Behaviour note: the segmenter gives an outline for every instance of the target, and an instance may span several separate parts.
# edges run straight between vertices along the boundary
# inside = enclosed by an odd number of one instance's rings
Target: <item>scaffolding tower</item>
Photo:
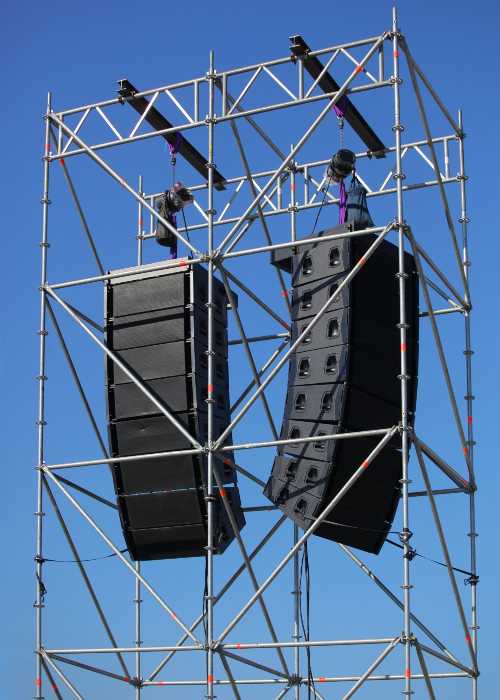
[[[206,75],[138,92],[122,80],[120,96],[63,111],[54,108],[50,93],[46,111],[41,250],[36,537],[36,699],[98,696],[86,690],[87,677],[107,683],[108,697],[142,697],[161,687],[188,697],[282,697],[350,698],[362,688],[363,697],[387,697],[391,693],[449,698],[448,683],[468,684],[472,699],[478,698],[475,494],[468,235],[463,117],[454,118],[414,59],[393,11],[392,26],[379,35],[218,72],[212,51]],[[103,418],[94,411],[89,393],[103,391],[102,359],[82,379],[63,327],[70,322],[114,362],[120,360],[102,340],[102,324],[77,304],[89,287],[100,288],[122,272],[108,272],[69,169],[82,155],[136,202],[137,225],[127,264],[143,265],[159,216],[154,203],[161,192],[146,192],[134,144],[173,142],[180,132],[185,140],[206,133],[206,163],[197,161],[202,180],[187,184],[195,196],[189,224],[172,230],[189,255],[163,265],[205,265],[208,271],[208,387],[213,386],[213,281],[215,273],[270,320],[273,331],[257,334],[244,305],[233,311],[237,335],[230,340],[231,351],[243,350],[249,367],[240,395],[232,398],[232,422],[217,440],[212,439],[213,404],[208,401],[209,433],[205,446],[191,438],[192,449],[182,453],[208,455],[206,561],[191,562],[204,592],[203,612],[191,622],[178,612],[186,603],[172,596],[178,561],[153,562],[147,567],[131,560],[107,531],[118,518],[115,503],[108,498],[110,454],[102,434]],[[324,439],[353,439],[370,434],[380,441],[348,482],[304,533],[292,525],[292,543],[274,537],[285,530],[287,519],[264,499],[254,505],[245,498],[244,483],[263,488],[266,477],[251,455],[266,454],[289,441],[279,438],[273,413],[278,414],[281,396],[272,383],[308,330],[320,319],[324,307],[297,339],[290,340],[288,288],[281,271],[267,263],[271,251],[296,248],[320,238],[303,238],[317,212],[335,213],[339,198],[325,186],[330,152],[322,158],[303,159],[314,134],[332,117],[332,108],[347,97],[363,107],[385,91],[391,96],[393,142],[356,152],[369,203],[394,201],[393,214],[377,227],[320,239],[378,234],[366,258],[391,234],[399,247],[401,423],[371,431],[330,435]],[[304,631],[302,612],[303,585],[301,571],[304,544],[393,435],[400,436],[402,468],[398,567],[387,566],[393,585],[346,546],[329,542],[323,545],[352,563],[366,585],[364,619],[384,596],[400,615],[400,624],[375,637],[318,639]],[[404,250],[414,254],[422,294],[420,316],[426,342],[436,351],[436,370],[444,379],[454,430],[442,427],[434,444],[413,425],[407,411]],[[60,528],[109,644],[67,647],[46,605],[48,553],[45,534],[53,524]],[[70,461],[46,460],[47,414],[47,364],[52,336],[58,342],[102,454]],[[52,167],[60,166],[99,274],[67,279],[61,263],[50,270],[63,279],[48,278],[49,236],[49,177]],[[130,619],[135,621],[135,643],[121,644],[75,542],[88,525],[105,544],[123,572],[120,582],[109,579],[109,588],[118,591],[134,581]],[[213,494],[219,487],[211,460],[233,450],[249,524],[231,546],[231,553],[213,556]],[[418,614],[412,605],[418,527],[424,527],[426,552],[428,531],[433,532],[449,582]],[[436,209],[431,233],[408,218],[407,198],[436,188],[444,213],[443,225]],[[316,114],[290,148],[284,148],[258,120],[269,114],[299,125],[304,114]],[[443,523],[450,514],[456,524],[465,513],[467,524],[467,589],[460,589],[452,546],[457,534]],[[285,621],[276,599],[263,596],[284,570],[293,577],[292,620]],[[445,643],[433,623],[442,599],[453,605],[463,637]],[[406,142],[400,101],[405,92],[413,95],[423,134],[422,139]],[[137,188],[103,157],[108,149],[121,150],[130,148],[126,169],[136,168]],[[54,426],[68,388],[56,380],[61,363],[56,356],[50,371],[54,390]],[[240,159],[242,173],[225,179],[227,143],[230,137]],[[464,323],[464,347],[443,340],[451,323]],[[456,361],[463,351],[465,403],[461,408],[456,395],[462,385],[454,379]],[[178,120],[147,126],[161,102]],[[266,638],[245,639],[245,632],[262,613]],[[191,677],[176,678],[169,670],[177,657],[184,658]],[[372,186],[366,173],[371,165],[386,169],[381,185]],[[273,517],[268,531],[254,539],[253,519]],[[448,133],[437,136],[431,127],[431,109],[447,124]],[[145,598],[150,596],[162,617],[144,618]],[[259,368],[255,353],[270,342],[274,348]],[[246,434],[245,420],[259,405],[263,413]],[[314,581],[335,593],[336,577],[322,582],[321,566]],[[425,414],[425,377],[421,382],[417,416]],[[332,91],[325,82],[332,72],[345,75]],[[242,427],[232,446],[224,447],[224,438],[238,426]],[[252,591],[242,600],[230,596],[242,592],[245,573]],[[285,237],[272,241],[276,222],[284,222]],[[265,238],[263,246],[248,243],[259,227]],[[428,501],[428,513],[413,515],[417,502]],[[102,510],[102,518],[81,503],[83,497]],[[349,656],[365,665],[349,675]],[[126,103],[143,99],[139,117]],[[268,295],[268,279],[276,277],[278,291]],[[455,443],[454,465],[442,455]],[[77,513],[80,525],[72,524],[63,509]],[[346,279],[347,285],[365,261],[360,259]],[[457,191],[458,217],[453,212],[451,189]],[[107,261],[108,270],[122,266],[122,259]],[[321,67],[314,76],[308,66],[313,58]],[[430,176],[418,180],[419,167],[426,167]],[[179,452],[165,452],[156,456],[174,459]],[[466,609],[464,590],[470,591],[470,610]],[[61,642],[47,645],[46,632]],[[399,75],[406,69],[408,90]],[[198,597],[187,609],[199,610]],[[396,569],[402,573],[399,596]],[[54,609],[65,601],[49,599]],[[249,162],[259,160],[259,168],[252,170]],[[242,124],[251,136],[246,144]],[[160,585],[151,582],[160,571]]]

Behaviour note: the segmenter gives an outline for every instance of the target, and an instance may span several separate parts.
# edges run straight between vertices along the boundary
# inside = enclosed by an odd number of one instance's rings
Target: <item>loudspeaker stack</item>
[[[307,529],[348,480],[381,438],[352,438],[322,441],[322,436],[392,427],[401,420],[400,342],[399,335],[400,305],[398,287],[398,248],[384,240],[361,269],[344,288],[290,358],[287,395],[281,439],[318,437],[312,442],[284,445],[276,457],[265,494],[302,528]],[[374,553],[379,553],[394,517],[400,493],[401,466],[400,437],[396,436],[382,451],[334,508],[314,533],[320,536]],[[294,255],[287,250],[274,255],[274,264],[292,275],[292,342],[298,337],[374,241],[372,234],[316,243],[295,248]],[[418,279],[412,255],[405,253],[407,345],[406,349],[408,405],[411,421],[415,410],[418,363]],[[352,224],[346,224],[321,232],[318,237],[352,232]]]
[[[148,454],[192,449],[191,443],[111,359],[106,357],[106,372],[108,431],[112,457],[118,458],[113,467],[114,483],[124,536],[132,558],[138,560],[162,559],[205,555],[207,542],[206,456],[188,455],[147,458]],[[117,271],[125,275],[112,278],[105,287],[106,345],[192,435],[202,445],[207,442],[208,356],[208,321],[207,317],[208,283],[206,268],[176,259],[170,267],[158,269],[158,263]],[[218,437],[229,423],[229,391],[227,357],[227,298],[221,281],[214,279],[214,358],[215,374],[211,395],[214,401],[214,440]],[[227,453],[228,459],[214,461],[240,530],[245,525],[231,453]],[[217,488],[215,500],[214,547],[221,554],[235,537]],[[133,455],[141,458],[122,461],[118,459]],[[225,444],[231,444],[230,436]]]

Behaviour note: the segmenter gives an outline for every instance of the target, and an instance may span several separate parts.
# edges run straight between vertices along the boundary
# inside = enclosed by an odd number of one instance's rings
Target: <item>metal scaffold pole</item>
[[[214,572],[214,456],[213,448],[214,444],[214,328],[214,273],[215,269],[213,257],[214,251],[213,225],[214,213],[214,184],[213,180],[214,164],[214,139],[215,135],[214,110],[214,92],[216,75],[214,61],[214,51],[211,50],[209,60],[209,68],[207,73],[208,89],[208,111],[207,116],[208,148],[208,200],[207,219],[208,229],[208,300],[207,304],[208,316],[208,367],[207,390],[208,425],[207,438],[208,449],[207,462],[207,493],[206,497],[208,518],[207,523],[207,534],[206,599],[206,607],[207,623],[206,630],[207,662],[207,699],[211,700],[215,697],[214,692]]]
[[[40,303],[39,340],[38,411],[37,423],[38,445],[37,463],[38,469],[37,475],[36,540],[35,571],[36,581],[36,598],[35,602],[36,616],[36,676],[35,680],[36,690],[35,700],[43,700],[42,681],[42,613],[44,606],[43,561],[43,488],[41,468],[45,459],[45,383],[47,379],[46,373],[46,296],[45,285],[47,281],[48,230],[49,212],[50,131],[51,93],[48,93],[45,123],[44,163],[42,206],[41,263]]]
[[[375,691],[381,682],[393,695],[447,697],[447,687],[470,681],[472,700],[478,700],[476,523],[469,242],[463,121],[461,111],[456,121],[411,54],[394,7],[387,32],[312,50],[299,35],[292,37],[293,54],[217,72],[211,50],[207,72],[190,79],[126,94],[120,80],[120,96],[64,110],[55,109],[48,93],[43,170],[37,438],[35,654],[36,658],[35,700],[45,700],[50,685],[56,698],[110,696],[143,698],[150,687],[212,700],[234,697],[344,699]],[[394,330],[378,325],[393,353],[394,412],[384,425],[378,415],[348,424],[340,408],[326,432],[299,434],[281,425],[280,380],[316,332],[324,333],[332,310],[355,314],[348,298],[366,264],[374,266],[390,250],[394,263],[383,270],[394,282]],[[198,307],[202,313],[201,327],[180,341],[182,353],[197,352],[193,340],[203,327],[203,372],[197,377],[205,394],[193,405],[194,383],[186,389],[189,418],[155,383],[132,366],[124,349],[110,341],[110,324],[123,317],[103,313],[95,299],[77,309],[87,290],[130,289],[130,280],[181,278],[186,295],[176,308],[178,326],[196,328]],[[190,490],[200,511],[198,559],[191,551],[142,565],[128,539],[122,502],[144,494],[121,490],[119,470],[156,470],[167,495]],[[357,539],[326,542],[331,527],[388,533],[338,521],[345,499],[361,499],[360,491],[389,453],[397,462],[398,532],[402,557],[396,574],[386,547],[367,566],[361,558]],[[118,423],[107,393],[103,415],[100,369],[80,368],[59,315],[122,376],[125,385],[180,442],[174,450],[159,442],[155,452],[106,446],[105,430]],[[56,540],[44,522],[55,524],[72,554],[72,568],[87,594],[104,637],[66,645],[45,615],[44,563]],[[64,454],[65,440],[57,441],[49,464],[45,448],[46,404],[47,327],[53,328],[99,450],[97,454]],[[134,267],[119,269],[112,258],[116,247],[93,232],[65,160],[76,158],[103,173],[111,188],[129,199],[134,244],[120,251]],[[389,212],[374,225],[329,228],[346,189],[332,187],[331,154],[318,158],[332,114],[343,109],[341,149],[353,128],[362,143],[355,155],[358,183],[366,188],[366,199]],[[138,169],[158,191],[147,191],[141,173],[133,186],[105,159],[108,151],[142,149],[150,157],[155,138],[184,160],[191,215],[167,218],[167,193],[149,170]],[[61,263],[48,277],[49,172],[52,161],[59,161],[94,267],[88,270],[86,255],[73,258],[71,280]],[[435,623],[436,608],[416,610],[412,588],[419,571],[410,527],[436,539],[448,575],[440,595],[455,608],[469,655]],[[275,455],[296,465],[300,450],[326,464],[313,450],[331,449],[325,490],[314,491],[305,475],[302,490],[318,501],[307,517],[283,531],[288,496],[268,496],[275,474],[266,482]],[[414,431],[415,338],[421,349],[435,351],[450,411],[448,425],[433,436]],[[108,611],[89,574],[72,528],[86,527],[114,558],[113,577],[130,577],[115,590],[130,591],[120,633],[113,629],[113,616],[123,612],[118,596]],[[363,248],[337,275],[328,269],[326,293],[312,310],[298,315],[301,266],[289,279],[290,267],[321,246],[332,268],[332,250]],[[449,237],[431,237],[407,220],[411,197],[436,189]],[[442,341],[442,324],[460,324],[464,317],[466,428],[456,399],[457,385],[450,349]],[[469,570],[457,569],[441,512],[443,500],[467,518]],[[345,109],[384,97],[379,119],[392,119],[393,143],[384,145],[359,112]],[[405,141],[401,106],[406,98],[405,69],[418,106],[420,137]],[[187,255],[165,260],[154,243],[162,225]],[[379,633],[368,632],[366,611],[378,605],[379,596],[391,608]],[[345,606],[349,631],[332,640],[333,606]],[[222,346],[231,371],[226,411],[220,404]],[[170,474],[195,461],[190,489],[170,484]],[[333,476],[343,449],[357,456],[334,488]],[[349,588],[359,573],[368,603],[362,608],[349,598]],[[142,349],[142,311],[125,317]],[[410,274],[418,278],[424,304],[413,312]],[[466,610],[456,573],[465,573],[470,587],[470,614]],[[459,194],[461,231],[456,234],[450,190]],[[188,598],[182,575],[192,577],[204,600]],[[443,132],[437,132],[424,103],[436,105]],[[329,546],[335,574],[325,572],[326,560],[316,555]],[[242,494],[243,531],[230,492]],[[226,555],[220,545],[230,525],[234,542]],[[171,316],[158,307],[154,323],[170,323]],[[333,603],[327,617],[314,608],[326,600]],[[196,373],[191,357],[183,365],[186,378]],[[68,385],[54,381],[54,406],[59,395]],[[313,546],[315,563],[313,587],[308,558]],[[452,440],[462,464],[447,456]],[[418,411],[427,409],[421,380]],[[344,602],[335,595],[337,584],[348,591]],[[206,288],[196,298],[197,273]],[[70,228],[60,240],[62,261]],[[339,344],[355,343],[347,329]],[[129,552],[118,535],[119,516]],[[287,407],[300,407],[288,392]],[[146,497],[165,492],[152,486]],[[422,497],[431,507],[422,516]],[[442,254],[448,244],[452,263]],[[425,333],[412,326],[417,318]]]
[[[471,575],[468,580],[471,588],[471,620],[470,625],[472,645],[477,658],[478,648],[477,588],[479,581],[477,570],[476,541],[478,534],[476,530],[476,486],[474,468],[474,448],[473,403],[474,399],[472,381],[472,359],[473,355],[471,335],[471,300],[466,296],[467,308],[463,311],[464,319],[465,343],[464,353],[466,369],[466,393],[465,398],[467,422],[467,439],[466,443],[473,477],[472,488],[469,494],[469,531],[468,535],[470,539],[470,567]],[[464,138],[462,110],[458,115],[459,168],[460,192],[460,214],[459,221],[462,231],[462,252],[464,273],[470,290],[470,268],[471,264],[469,255],[468,232],[469,220],[467,210],[466,184],[467,178],[465,171]],[[478,680],[476,676],[472,678],[472,700],[478,700]]]
[[[403,525],[402,533],[403,551],[403,588],[404,672],[404,695],[410,697],[412,693],[411,672],[411,656],[410,549],[409,490],[408,452],[409,448],[408,434],[409,424],[407,388],[408,375],[407,370],[407,333],[408,325],[406,321],[406,282],[404,241],[405,237],[404,233],[405,227],[402,182],[404,178],[402,166],[401,134],[404,128],[400,118],[400,86],[402,82],[399,69],[399,33],[396,8],[394,6],[392,33],[394,101],[394,118],[395,152],[396,162],[394,175],[397,193],[396,198],[397,203],[396,222],[398,233],[398,284],[400,315],[399,326],[400,360],[401,410],[401,429],[402,491]]]

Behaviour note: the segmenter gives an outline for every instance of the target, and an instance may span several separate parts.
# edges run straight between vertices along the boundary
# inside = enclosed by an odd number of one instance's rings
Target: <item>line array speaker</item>
[[[290,357],[287,396],[280,439],[318,438],[309,442],[286,445],[280,448],[264,493],[302,528],[307,529],[366,458],[380,438],[346,438],[338,440],[321,440],[324,436],[395,426],[401,421],[401,402],[398,267],[398,248],[385,239],[353,279],[344,288]],[[339,502],[315,532],[319,536],[375,553],[380,551],[395,514],[400,493],[401,465],[400,440],[397,435],[381,452]],[[292,342],[298,337],[377,237],[371,234],[315,243],[297,248],[295,254],[283,249],[274,256],[273,263],[292,275]],[[405,252],[407,345],[407,388],[410,419],[415,412],[418,364],[418,279],[413,257]],[[317,237],[353,232],[352,224],[344,224],[319,233]]]
[[[148,459],[147,454],[190,449],[193,445],[158,409],[120,367],[106,357],[106,391],[108,415],[108,433],[112,457],[120,458],[135,455],[141,458],[115,462],[112,468],[123,533],[131,556],[136,560],[162,559],[205,555],[207,542],[207,516],[206,497],[207,461],[205,456],[187,455]],[[176,418],[201,445],[207,442],[208,359],[207,272],[201,265],[182,266],[182,260],[174,260],[171,267],[158,269],[158,263],[118,271],[130,274],[111,278],[105,289],[106,343],[125,365]],[[210,398],[214,401],[214,439],[220,435],[230,421],[227,355],[227,299],[223,285],[214,278],[214,358],[215,374]],[[214,461],[232,509],[240,530],[245,523],[230,452],[227,459]],[[214,503],[214,547],[221,554],[235,537],[221,499],[217,494]],[[230,435],[225,444],[232,444]]]

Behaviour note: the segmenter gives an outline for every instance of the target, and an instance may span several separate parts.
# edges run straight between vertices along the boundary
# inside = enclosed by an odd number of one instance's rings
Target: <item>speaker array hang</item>
[[[400,307],[398,288],[398,248],[384,240],[361,269],[344,288],[290,357],[287,395],[281,434],[282,439],[317,437],[314,441],[285,445],[279,450],[264,494],[301,527],[307,529],[343,486],[377,443],[376,438],[320,439],[329,435],[391,427],[398,424],[401,416],[400,345],[399,333]],[[319,536],[375,553],[380,551],[395,514],[400,494],[401,464],[400,439],[397,435],[380,453],[363,475],[346,493],[315,532]],[[298,337],[374,241],[372,234],[316,243],[296,248],[296,253],[278,252],[273,263],[292,274],[292,341]],[[418,280],[413,257],[405,252],[407,345],[407,388],[410,419],[415,412],[418,364]],[[318,237],[352,232],[352,224],[345,224],[319,233]]]
[[[207,542],[206,456],[185,455],[154,457],[154,453],[189,450],[192,444],[110,358],[106,358],[106,377],[109,439],[112,457],[118,458],[112,467],[123,533],[132,558],[137,560],[160,559],[205,555]],[[207,271],[199,265],[182,266],[182,260],[174,260],[169,268],[158,269],[158,263],[119,271],[130,274],[112,278],[105,289],[106,343],[125,365],[174,416],[201,445],[207,441],[208,323],[206,306],[208,290]],[[222,284],[214,278],[214,319],[215,371],[213,395],[214,401],[214,438],[221,434],[229,422],[229,388],[227,358],[227,298]],[[231,454],[227,453],[228,460],[214,460],[239,528],[245,525]],[[216,553],[222,553],[235,537],[221,499],[217,494],[214,504],[214,540]],[[122,459],[132,455],[138,459]]]

